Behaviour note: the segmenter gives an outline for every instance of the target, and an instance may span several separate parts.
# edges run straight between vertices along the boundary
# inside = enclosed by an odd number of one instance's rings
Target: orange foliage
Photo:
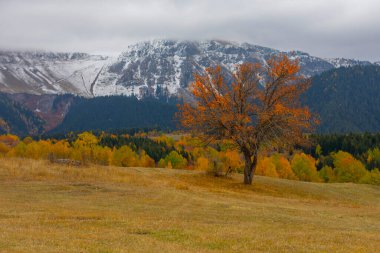
[[[6,154],[10,151],[11,147],[8,146],[1,142],[0,143],[0,156],[4,156]]]
[[[147,155],[145,151],[141,151],[139,159],[139,166],[144,167],[155,167],[155,161],[148,155]]]
[[[277,172],[280,178],[291,179],[298,179],[297,177],[292,170],[290,162],[284,157],[282,155],[278,154],[275,154],[270,157],[270,158],[272,162],[275,166]]]
[[[241,168],[243,165],[241,157],[238,151],[234,150],[228,150],[226,151],[221,153],[222,159],[226,168],[226,169],[230,169],[235,170]]]
[[[362,177],[366,175],[367,172],[364,165],[358,160],[354,158],[351,154],[347,153],[348,152],[339,151],[338,153],[334,154],[333,153],[334,165],[334,170],[337,182],[359,182]]]
[[[246,184],[252,183],[253,173],[257,164],[257,157],[260,149],[270,146],[290,145],[302,141],[302,133],[310,129],[316,122],[307,107],[300,106],[299,97],[309,86],[309,81],[298,74],[299,68],[298,61],[291,60],[285,55],[279,55],[268,60],[268,66],[257,64],[245,63],[239,66],[233,76],[233,81],[230,85],[223,79],[222,67],[208,68],[206,73],[202,75],[195,75],[195,82],[190,86],[196,101],[192,104],[184,103],[179,109],[178,116],[182,125],[200,135],[207,141],[211,141],[227,139],[232,141],[243,154],[245,159],[244,180]],[[261,82],[265,83],[263,88]]]
[[[274,177],[278,178],[279,176],[276,170],[276,168],[274,164],[272,162],[270,158],[266,157],[263,157],[265,158],[259,160],[258,163],[256,170],[256,172],[258,175],[265,176]]]
[[[1,135],[0,138],[0,143],[2,143],[7,146],[9,147],[13,147],[16,146],[19,141],[19,138],[17,136],[10,134],[6,134],[8,135]]]
[[[210,168],[210,163],[208,159],[204,157],[199,157],[198,159],[197,157],[196,164],[196,168],[197,170],[208,171]]]

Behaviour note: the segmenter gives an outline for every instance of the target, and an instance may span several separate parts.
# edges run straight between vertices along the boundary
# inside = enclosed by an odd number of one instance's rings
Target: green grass
[[[380,187],[367,185],[309,183],[256,176],[253,186],[243,186],[240,174],[228,179],[211,177],[199,172],[176,170],[144,168],[88,167],[73,168],[41,161],[14,159],[0,159],[0,252],[378,252],[380,248]]]

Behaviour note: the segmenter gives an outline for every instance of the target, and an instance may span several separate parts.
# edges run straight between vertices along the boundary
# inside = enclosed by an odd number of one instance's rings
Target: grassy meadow
[[[229,178],[220,178],[207,175],[203,172],[153,168],[126,168],[94,165],[82,167],[54,164],[47,161],[15,158],[0,158],[0,252],[274,252],[380,252],[380,186],[346,183],[314,183],[256,176],[252,186],[242,185],[242,176],[237,174]]]

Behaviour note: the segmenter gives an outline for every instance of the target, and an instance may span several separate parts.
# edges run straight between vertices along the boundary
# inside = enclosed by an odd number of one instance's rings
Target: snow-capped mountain
[[[84,96],[90,96],[92,85],[96,79],[98,74],[102,69],[104,65],[110,61],[110,57],[92,55],[81,53],[62,53],[40,52],[10,52],[2,51],[0,54],[0,91],[8,93],[27,93],[40,95],[41,94],[58,94],[69,93]]]
[[[235,71],[236,65],[245,62],[259,62],[263,64],[273,55],[281,52],[277,50],[245,43],[241,44],[222,41],[187,41],[155,40],[155,41],[139,43],[131,46],[124,52],[110,65],[101,74],[94,90],[95,96],[104,95],[122,94],[129,95],[134,94],[138,96],[151,95],[156,95],[160,93],[169,94],[175,94],[183,92],[193,80],[193,73],[202,72],[209,66],[221,65],[226,71]],[[323,59],[311,56],[303,52],[286,52],[291,58],[299,58],[303,74],[310,76],[335,67],[332,64]]]
[[[258,62],[265,64],[269,57],[280,52],[279,50],[243,43],[241,44],[223,41],[190,41],[154,40],[129,46],[118,58],[99,56],[77,53],[72,54],[60,53],[0,52],[0,91],[12,93],[51,94],[69,93],[84,96],[127,95],[134,95],[141,97],[148,95],[172,95],[184,92],[193,79],[193,72],[202,72],[208,66],[221,65],[226,71],[233,71],[237,64],[245,62]],[[324,59],[312,56],[306,53],[298,51],[286,52],[291,58],[299,58],[302,75],[311,76],[336,67],[358,65],[367,65],[371,62],[342,59]]]

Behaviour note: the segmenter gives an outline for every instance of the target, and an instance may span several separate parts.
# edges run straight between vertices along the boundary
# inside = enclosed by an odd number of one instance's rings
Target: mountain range
[[[282,52],[278,50],[246,43],[236,43],[216,40],[206,41],[189,41],[156,40],[134,44],[130,46],[117,57],[93,55],[82,53],[23,52],[0,51],[0,92],[13,93],[23,93],[39,95],[46,94],[72,94],[87,97],[122,95],[134,95],[139,98],[147,96],[186,94],[188,85],[193,81],[193,73],[201,72],[209,66],[221,65],[225,71],[233,71],[237,64],[244,62],[259,62],[263,64],[272,56],[279,53],[284,53],[293,58],[298,58],[301,66],[301,73],[307,76],[312,76],[333,68],[360,65],[371,65],[371,62],[340,58],[330,59],[319,58],[300,51]]]
[[[0,51],[0,133],[11,132],[24,135],[70,131],[99,130],[146,127],[174,128],[175,124],[172,119],[176,109],[176,98],[181,97],[185,99],[189,98],[188,86],[193,80],[193,73],[204,71],[206,67],[220,65],[226,73],[233,71],[238,64],[245,62],[259,62],[263,64],[275,54],[284,53],[293,59],[298,59],[301,66],[301,73],[312,78],[312,86],[304,97],[304,101],[312,110],[320,115],[322,123],[317,131],[323,132],[380,131],[380,112],[375,108],[380,108],[376,96],[380,91],[379,63],[340,58],[330,59],[319,58],[300,51],[282,52],[278,50],[244,43],[240,44],[222,41],[188,41],[157,40],[135,44],[129,47],[117,57],[102,56],[78,53],[24,52]]]

